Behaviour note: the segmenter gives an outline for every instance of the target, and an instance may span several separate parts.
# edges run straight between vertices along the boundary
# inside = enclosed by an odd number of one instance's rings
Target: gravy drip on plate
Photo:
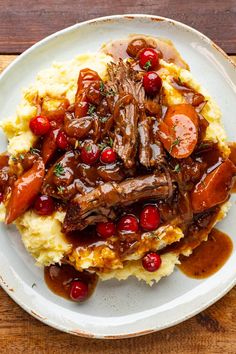
[[[206,278],[212,275],[218,271],[227,261],[231,254],[233,247],[232,241],[229,236],[222,232],[216,229],[212,229],[208,237],[208,241],[203,241],[193,252],[189,257],[181,256],[180,259],[181,264],[178,267],[184,274],[190,277],[199,279]]]
[[[75,268],[68,264],[63,264],[59,265],[52,265],[44,268],[44,278],[47,285],[50,290],[57,295],[69,300],[71,300],[70,295],[71,285],[73,281],[79,280],[86,283],[88,286],[88,298],[92,295],[96,287],[97,281],[98,280],[97,275],[87,272],[78,272]]]

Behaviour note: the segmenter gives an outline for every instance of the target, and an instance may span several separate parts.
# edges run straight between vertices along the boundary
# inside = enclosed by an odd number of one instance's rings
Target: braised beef
[[[168,181],[166,175],[162,173],[155,173],[157,174],[148,175],[131,179],[128,179],[118,184],[114,182],[108,182],[98,187],[89,193],[83,196],[80,195],[75,197],[69,205],[64,222],[64,229],[67,231],[71,231],[77,229],[82,229],[81,220],[85,218],[93,212],[97,213],[97,209],[102,207],[107,208],[114,206],[124,206],[145,199],[166,199],[170,194]]]

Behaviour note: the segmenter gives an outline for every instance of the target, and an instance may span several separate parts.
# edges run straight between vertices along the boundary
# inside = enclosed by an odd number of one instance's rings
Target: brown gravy
[[[146,40],[150,47],[155,48],[160,51],[164,60],[169,63],[173,63],[185,69],[189,69],[188,65],[182,58],[170,40],[162,39],[140,35],[133,36],[128,37],[130,38],[125,39],[112,41],[108,43],[103,47],[103,51],[107,54],[112,56],[116,62],[119,58],[124,59],[129,57],[126,51],[128,45],[133,39],[142,38]]]
[[[230,149],[230,154],[229,158],[236,166],[236,142],[232,142],[228,143],[228,145]],[[236,193],[236,178],[233,186],[231,190],[231,193]]]
[[[70,285],[73,280],[80,280],[87,283],[89,289],[89,293],[88,297],[90,297],[95,289],[97,282],[97,275],[86,272],[79,272],[73,267],[67,264],[62,264],[61,266],[57,265],[53,265],[44,268],[44,278],[47,285],[50,290],[57,295],[65,298],[70,300]]]
[[[217,272],[225,263],[228,259],[231,253],[233,248],[233,244],[230,238],[224,233],[216,229],[212,229],[207,241],[201,243],[193,252],[189,257],[181,256],[180,259],[181,263],[178,267],[184,274],[190,277],[199,279],[206,278]]]

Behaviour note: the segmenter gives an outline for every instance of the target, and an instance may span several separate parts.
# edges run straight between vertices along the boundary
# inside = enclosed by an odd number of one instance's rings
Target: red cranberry
[[[96,144],[90,143],[91,144],[86,144],[86,145],[82,147],[81,152],[81,157],[82,161],[86,164],[91,165],[95,163],[99,157],[100,152],[98,147]]]
[[[54,204],[53,200],[50,196],[44,195],[40,195],[42,196],[38,196],[35,202],[34,207],[35,212],[39,215],[46,216],[46,215],[50,215],[53,213],[54,209]]]
[[[1,191],[0,194],[0,202],[1,204],[4,198],[4,195]]]
[[[96,230],[99,236],[101,236],[103,238],[107,238],[115,234],[116,229],[115,228],[115,224],[112,222],[101,222],[96,224]]]
[[[117,227],[120,232],[128,233],[133,232],[137,232],[139,228],[138,221],[136,217],[132,215],[125,215],[119,220],[118,224],[118,227]]]
[[[39,116],[37,116],[31,119],[29,124],[30,128],[34,135],[39,136],[44,135],[48,133],[51,127],[50,123],[47,117]]]
[[[75,301],[81,302],[85,300],[87,300],[86,299],[88,295],[88,285],[82,281],[76,280],[71,283],[70,296],[71,299]]]
[[[158,228],[158,227],[160,223],[160,215],[159,211],[157,207],[153,205],[148,205],[146,206],[145,206],[141,213],[140,218],[140,224],[143,229],[147,231],[152,231]]]
[[[154,49],[150,48],[145,48],[140,52],[139,57],[139,64],[141,68],[148,71],[153,70],[154,70],[158,67],[159,63],[159,59],[158,54]]]
[[[113,149],[108,147],[109,148],[105,148],[102,152],[100,158],[101,162],[105,164],[110,164],[115,162],[116,160],[116,153]]]
[[[61,131],[57,134],[56,143],[58,147],[59,148],[63,150],[67,149],[68,145],[68,138],[65,132],[63,131]]]
[[[158,254],[154,252],[150,252],[143,257],[142,262],[143,268],[149,272],[153,272],[158,270],[161,265],[161,258]]]
[[[145,73],[143,77],[143,84],[146,94],[153,96],[157,94],[160,90],[162,86],[162,80],[159,75],[155,72],[150,71],[150,72]]]

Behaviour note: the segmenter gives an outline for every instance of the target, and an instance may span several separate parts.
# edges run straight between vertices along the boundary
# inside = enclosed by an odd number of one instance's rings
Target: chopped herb
[[[103,123],[105,123],[108,119],[108,117],[99,117],[99,120]]]
[[[87,145],[86,144],[85,149],[87,152],[91,152],[92,150],[92,146],[91,145]]]
[[[33,288],[38,285],[35,284],[37,283],[33,283],[31,287]]]
[[[60,186],[58,186],[57,189],[58,194],[62,194],[64,192],[65,188],[66,187]]]
[[[57,163],[55,166],[54,170],[54,174],[58,177],[62,176],[64,173],[65,172],[63,167],[61,163]]]
[[[103,142],[99,144],[98,145],[99,149],[102,150],[106,148],[107,146],[107,144]]]
[[[175,146],[179,145],[180,141],[179,137],[178,136],[174,142],[173,140],[173,144],[172,142],[169,152],[170,153],[171,153],[174,147]]]
[[[92,104],[89,104],[88,112],[87,113],[91,116],[93,116],[96,110],[96,106]]]
[[[14,161],[12,162],[17,162],[17,158],[15,156],[11,156],[11,159]]]
[[[82,143],[81,141],[77,140],[76,141],[74,146],[75,150],[77,147],[81,147]]]
[[[199,148],[202,148],[200,149],[205,148],[209,147],[209,144],[203,141],[203,142],[200,143]]]
[[[115,95],[115,91],[111,88],[109,88],[106,92],[106,96],[114,96]]]
[[[19,156],[21,160],[24,160],[25,156],[22,154],[19,155]]]
[[[176,166],[175,164],[174,172],[180,172],[180,166],[178,163]]]
[[[144,69],[147,70],[152,66],[152,64],[150,60],[146,62],[144,66]]]
[[[100,84],[100,92],[104,92],[105,86],[103,81],[101,81]]]
[[[108,143],[110,146],[111,148],[113,145],[113,140],[110,136],[109,141],[109,143]]]
[[[32,147],[30,149],[30,153],[33,154],[39,154],[40,152],[40,150]]]
[[[180,77],[178,77],[178,81],[181,85],[182,83],[182,81]]]

